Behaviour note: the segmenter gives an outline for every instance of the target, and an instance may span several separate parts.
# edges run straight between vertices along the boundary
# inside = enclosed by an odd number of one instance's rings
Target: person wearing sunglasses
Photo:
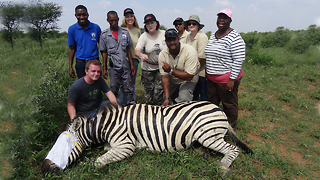
[[[200,95],[200,100],[204,101],[207,100],[207,85],[206,81],[205,72],[206,57],[204,53],[204,50],[208,42],[208,38],[206,34],[200,31],[204,26],[203,24],[200,24],[200,18],[196,15],[191,15],[187,21],[184,21],[184,24],[190,32],[190,33],[182,43],[184,43],[189,44],[195,48],[198,54],[198,59],[200,63],[199,81],[198,82],[196,87],[194,91],[193,98],[194,101],[198,101]]]
[[[173,23],[173,24],[178,32],[179,37],[179,41],[182,42],[183,42],[186,37],[188,36],[189,32],[184,29],[186,29],[183,22],[185,21],[181,18],[179,17],[175,19]]]
[[[130,8],[126,8],[124,11],[124,16],[122,20],[122,24],[119,26],[128,30],[129,33],[131,37],[133,44],[134,45],[129,48],[130,49],[133,63],[133,65],[136,71],[134,72],[136,73],[131,76],[131,81],[133,90],[133,94],[134,100],[136,100],[135,85],[138,67],[139,61],[138,57],[135,55],[134,51],[137,44],[137,42],[141,34],[140,28],[138,24],[137,20],[132,9]],[[120,87],[120,98],[123,106],[126,106],[126,98],[123,86],[122,84]]]
[[[210,36],[209,42],[205,49],[205,53],[207,58],[206,65],[207,74],[208,82],[207,80],[208,92],[208,100],[214,104],[219,105],[222,101],[223,109],[225,113],[231,126],[232,126],[235,130],[238,116],[238,88],[242,77],[243,71],[241,67],[245,59],[245,43],[241,36],[237,31],[230,27],[232,20],[232,11],[228,9],[222,9],[217,15],[217,19],[216,23],[218,30]]]
[[[172,28],[166,31],[165,36],[165,41],[167,46],[159,55],[159,67],[161,75],[163,89],[166,98],[162,105],[166,105],[183,102],[191,101],[193,97],[193,92],[195,87],[198,80],[198,73],[200,66],[197,53],[195,49],[190,45],[179,42],[178,32]]]
[[[161,82],[161,76],[159,70],[158,58],[160,51],[166,47],[165,40],[165,31],[159,29],[160,25],[159,21],[157,21],[156,17],[152,14],[147,14],[144,18],[144,24],[145,24],[144,28],[145,32],[139,37],[136,47],[135,51],[135,55],[141,59],[141,67],[142,71],[141,78],[144,88],[145,102],[146,104],[155,105],[161,105],[163,101],[163,90]]]
[[[88,20],[89,14],[86,7],[82,5],[78,5],[75,9],[75,16],[78,22],[72,25],[68,29],[68,44],[69,50],[68,48],[69,64],[69,74],[71,78],[75,78],[75,72],[73,68],[73,64],[74,58],[76,58],[76,62],[75,66],[76,72],[78,79],[86,75],[85,70],[85,66],[88,61],[92,59],[99,59],[99,52],[97,47],[97,43],[99,42],[101,31],[99,25],[93,23]]]

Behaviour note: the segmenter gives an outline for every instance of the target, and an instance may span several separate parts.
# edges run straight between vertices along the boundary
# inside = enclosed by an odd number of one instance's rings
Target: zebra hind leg
[[[229,168],[229,167],[231,164],[237,157],[239,153],[239,149],[237,147],[225,142],[223,137],[213,137],[206,139],[204,142],[200,140],[199,141],[199,142],[203,142],[202,145],[216,151],[221,153],[224,154],[224,157],[219,161],[220,165],[220,172],[224,175],[228,174],[232,174],[232,172]]]

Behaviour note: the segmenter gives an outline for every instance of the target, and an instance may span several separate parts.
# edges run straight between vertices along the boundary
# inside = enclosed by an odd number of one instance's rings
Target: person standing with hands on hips
[[[103,77],[108,80],[107,65],[107,60],[109,57],[109,64],[108,68],[110,77],[110,87],[112,92],[117,96],[121,84],[123,84],[124,89],[126,96],[126,104],[130,105],[135,103],[133,96],[133,90],[131,80],[131,75],[135,74],[136,71],[133,65],[130,49],[129,49],[133,44],[129,32],[125,29],[118,26],[119,17],[115,11],[109,11],[107,14],[107,20],[111,27],[103,31],[100,38],[99,49],[101,52],[103,60]],[[120,102],[121,104],[124,102]]]
[[[69,73],[70,77],[75,78],[75,73],[73,67],[73,61],[76,56],[76,63],[75,67],[78,79],[86,75],[85,70],[85,66],[89,59],[95,59],[99,60],[99,52],[97,47],[97,43],[99,42],[101,31],[100,27],[96,24],[93,23],[88,20],[89,14],[86,7],[82,5],[78,5],[75,9],[75,17],[77,18],[78,22],[69,27],[68,32],[68,44],[69,48],[68,52],[69,58]]]
[[[208,92],[208,100],[214,104],[218,105],[222,101],[223,109],[226,115],[231,126],[232,126],[235,130],[238,116],[238,88],[242,77],[243,71],[241,67],[245,59],[245,43],[241,36],[237,31],[230,27],[232,20],[232,11],[228,9],[223,9],[216,15],[218,16],[216,24],[218,28],[216,32],[211,35],[209,42],[205,49],[206,59],[207,80]]]

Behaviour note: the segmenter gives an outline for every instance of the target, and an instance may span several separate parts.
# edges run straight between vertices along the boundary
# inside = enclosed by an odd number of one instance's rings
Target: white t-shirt
[[[158,57],[161,51],[166,47],[165,38],[165,31],[163,30],[158,30],[158,32],[157,36],[151,36],[149,33],[145,32],[139,37],[138,42],[136,46],[136,49],[140,50],[143,53],[147,55],[148,55],[148,60],[147,62],[141,61],[141,68],[144,70],[152,71],[154,70],[158,70],[159,68],[158,61]]]

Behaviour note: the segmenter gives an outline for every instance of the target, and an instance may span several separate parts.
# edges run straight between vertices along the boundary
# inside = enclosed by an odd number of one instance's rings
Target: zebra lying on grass
[[[60,135],[54,146],[50,151],[42,165],[42,173],[52,172],[59,174],[65,167],[69,165],[77,159],[85,148],[97,143],[109,143],[110,149],[96,160],[95,165],[99,168],[109,163],[121,160],[134,154],[135,148],[145,148],[149,150],[175,152],[190,147],[193,142],[197,141],[203,146],[225,154],[221,161],[221,173],[231,173],[229,167],[239,153],[238,148],[224,141],[224,137],[228,131],[232,138],[239,147],[248,153],[254,153],[246,145],[239,140],[232,128],[229,124],[226,116],[220,108],[207,101],[191,102],[181,103],[169,106],[157,106],[141,104],[132,105],[122,108],[108,104],[103,108],[99,112],[93,119],[88,120],[83,116],[76,117],[73,122],[68,126],[67,130]]]

